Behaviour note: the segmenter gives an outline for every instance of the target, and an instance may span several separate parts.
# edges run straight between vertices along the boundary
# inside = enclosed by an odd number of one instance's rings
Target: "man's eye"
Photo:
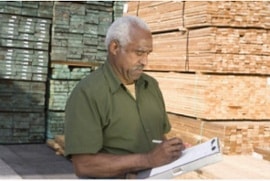
[[[136,51],[136,53],[138,56],[142,56],[145,52],[143,51]]]
[[[136,53],[138,56],[141,56],[145,54],[148,55],[151,53],[148,51],[143,51],[137,50]]]

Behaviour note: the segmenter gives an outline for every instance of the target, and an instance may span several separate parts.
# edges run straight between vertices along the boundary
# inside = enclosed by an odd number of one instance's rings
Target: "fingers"
[[[165,140],[160,144],[157,144],[155,148],[148,154],[150,155],[148,160],[151,160],[149,161],[152,165],[157,166],[158,166],[169,163],[179,158],[182,154],[182,150],[186,149],[185,148],[185,146],[182,140],[178,138],[171,138],[173,139]]]
[[[167,154],[172,158],[170,159],[174,160],[178,158],[182,155],[182,152],[185,148],[185,146],[182,140],[178,138],[173,138],[168,140],[167,139],[164,143],[165,148],[166,146]]]
[[[178,151],[178,152],[183,150],[185,149],[185,145],[181,139],[177,138],[174,138],[170,139],[164,142],[166,144],[170,147],[172,152],[174,151]]]
[[[173,144],[181,144],[184,142],[179,138],[176,137],[172,138],[166,141],[169,141]]]

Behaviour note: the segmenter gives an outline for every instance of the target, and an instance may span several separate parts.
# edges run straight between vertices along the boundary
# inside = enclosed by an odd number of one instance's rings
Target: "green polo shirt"
[[[164,101],[156,80],[144,73],[135,83],[136,95],[136,99],[132,96],[116,76],[108,61],[105,64],[82,80],[78,84],[74,89],[66,105],[65,134],[65,155],[85,153],[94,153],[101,152],[117,154],[142,153],[150,151],[155,145],[152,141],[154,139],[162,139],[164,134],[170,130],[170,126],[165,109]]]

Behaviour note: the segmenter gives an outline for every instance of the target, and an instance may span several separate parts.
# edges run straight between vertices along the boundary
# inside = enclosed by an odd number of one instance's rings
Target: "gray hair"
[[[112,40],[116,40],[119,41],[120,45],[124,46],[128,44],[130,41],[130,29],[136,25],[141,28],[146,30],[150,31],[150,30],[146,23],[141,19],[136,16],[124,16],[117,19],[112,23],[107,32],[105,43],[106,49],[108,50],[109,45]]]

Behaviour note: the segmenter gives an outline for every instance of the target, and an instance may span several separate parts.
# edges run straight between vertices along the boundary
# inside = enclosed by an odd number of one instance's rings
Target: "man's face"
[[[121,81],[125,84],[130,84],[132,83],[140,77],[143,72],[143,68],[147,65],[148,61],[148,56],[149,54],[152,50],[152,36],[150,32],[140,29],[133,30],[131,38],[131,42],[129,43],[125,46],[124,47],[119,45],[119,50],[116,55],[115,66],[116,64],[116,69],[118,69],[118,74],[120,77]]]

